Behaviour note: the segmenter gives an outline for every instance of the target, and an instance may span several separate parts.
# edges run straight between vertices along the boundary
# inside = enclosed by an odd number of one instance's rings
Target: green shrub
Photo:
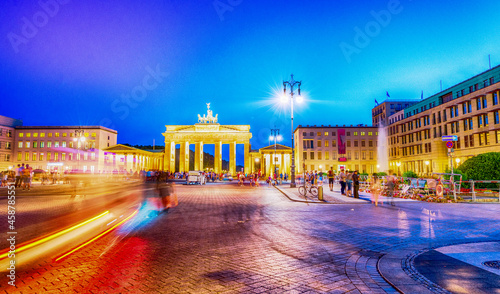
[[[481,180],[500,180],[500,152],[492,152],[488,153],[480,154],[465,161],[459,168],[458,172],[465,176],[466,179]],[[498,184],[478,184],[474,187],[481,188],[498,188]]]
[[[383,172],[379,172],[378,174],[377,172],[377,176],[387,176],[387,173]]]
[[[405,172],[404,172],[402,176],[404,177],[411,178],[418,178],[418,176],[415,172],[411,171],[407,171]]]

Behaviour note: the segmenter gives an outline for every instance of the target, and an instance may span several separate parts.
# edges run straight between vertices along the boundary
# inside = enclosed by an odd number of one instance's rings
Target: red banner
[[[341,154],[346,154],[346,142],[345,129],[338,129],[338,153]]]

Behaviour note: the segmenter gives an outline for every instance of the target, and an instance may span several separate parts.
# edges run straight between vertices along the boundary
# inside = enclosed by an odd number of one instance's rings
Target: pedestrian
[[[355,198],[359,198],[359,177],[357,169],[352,176],[353,184],[353,197]]]
[[[390,174],[393,171],[389,171],[389,176],[388,176],[387,180],[388,192],[388,197],[390,197],[390,202],[391,206],[395,206],[394,199],[394,191],[396,179],[396,174]]]
[[[346,195],[347,197],[351,197],[352,195],[352,186],[353,182],[352,178],[353,174],[352,172],[348,172],[347,176],[346,177],[346,182],[347,188]]]
[[[16,176],[15,187],[18,188],[22,186],[23,180],[22,182],[23,176],[24,164],[23,162],[22,167],[19,163],[18,166],[16,169]]]
[[[378,206],[378,201],[381,189],[380,182],[376,173],[375,172],[372,176],[371,187],[370,185],[370,190],[372,194],[372,202],[376,205],[374,206]]]
[[[333,191],[334,181],[334,174],[333,167],[331,167],[331,168],[328,172],[328,178],[330,191]]]
[[[23,171],[23,190],[28,189],[26,190],[30,191],[31,186],[32,168],[27,164]]]
[[[345,195],[346,183],[346,176],[343,169],[341,169],[339,176],[340,183],[341,187],[341,194],[344,195]]]

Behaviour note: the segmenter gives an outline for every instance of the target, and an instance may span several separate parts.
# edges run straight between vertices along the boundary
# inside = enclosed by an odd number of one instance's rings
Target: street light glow
[[[429,165],[431,163],[429,161],[425,161],[425,165]]]
[[[299,95],[301,96],[297,96],[297,102],[299,103],[303,103],[304,99],[303,96]]]
[[[280,141],[284,138],[280,135],[277,136],[277,141]]]

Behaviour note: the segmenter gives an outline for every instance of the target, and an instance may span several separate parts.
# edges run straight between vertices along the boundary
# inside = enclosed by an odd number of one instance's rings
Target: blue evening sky
[[[206,102],[210,103],[221,124],[250,124],[253,135],[252,144],[253,149],[267,146],[270,129],[277,126],[285,137],[285,144],[290,145],[290,105],[280,106],[278,94],[282,93],[282,81],[292,74],[301,81],[305,100],[303,104],[295,104],[295,125],[371,124],[371,110],[375,100],[384,101],[387,90],[393,99],[418,99],[422,90],[425,98],[440,90],[440,79],[444,89],[487,69],[489,53],[493,67],[500,63],[500,23],[498,19],[500,1],[429,1],[425,0],[377,1],[261,1],[255,0],[151,1],[78,1],[58,0],[25,1],[7,0],[0,3],[0,115],[23,119],[25,125],[103,125],[117,129],[119,143],[143,144],[162,143],[162,134],[167,124],[192,124],[197,122],[197,114],[206,113]]]

